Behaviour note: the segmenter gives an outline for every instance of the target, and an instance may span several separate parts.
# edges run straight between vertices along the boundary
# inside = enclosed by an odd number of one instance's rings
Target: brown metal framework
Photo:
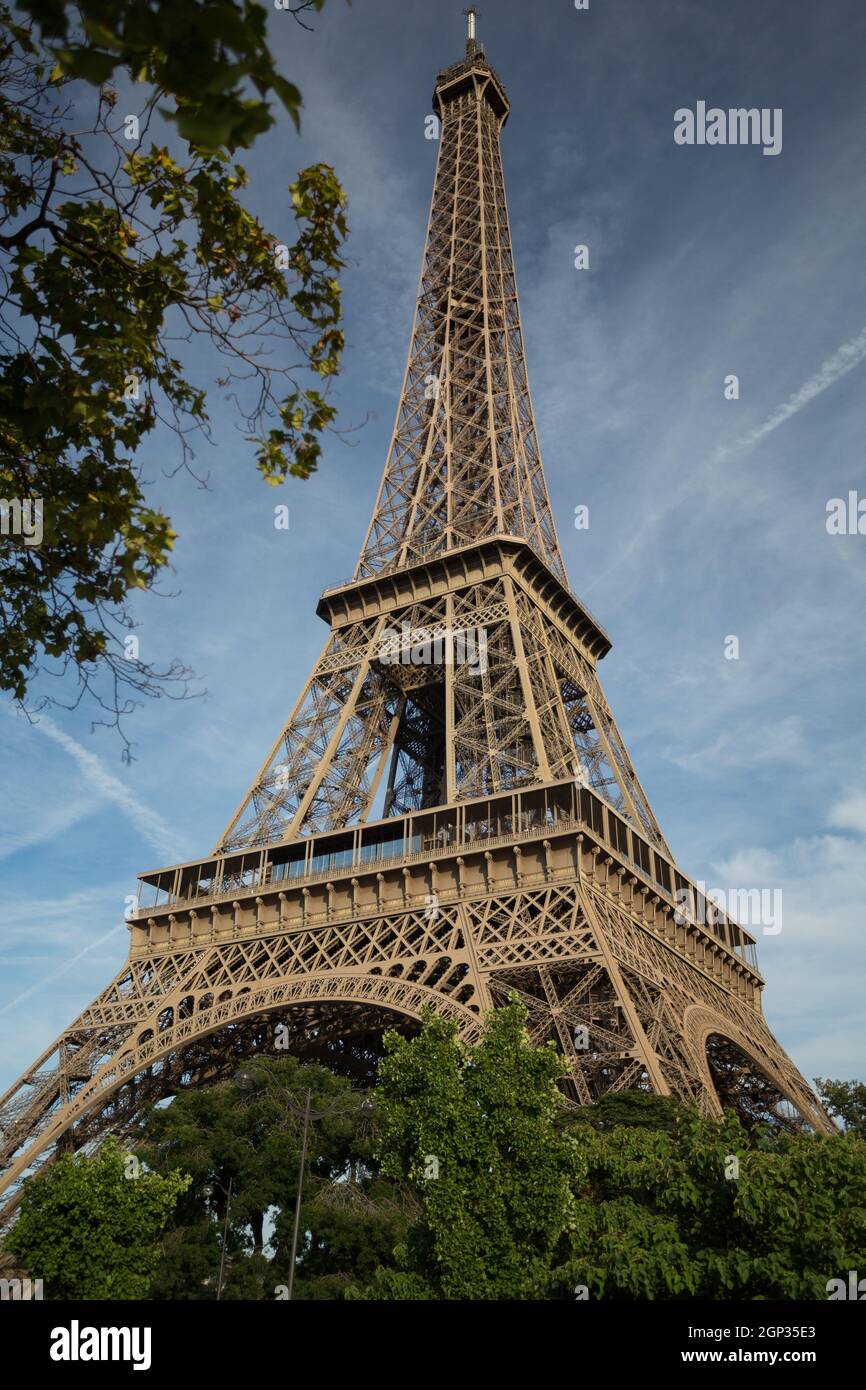
[[[710,1116],[733,1104],[745,1118],[832,1129],[815,1096],[765,1026],[753,936],[706,903],[672,858],[603,693],[596,669],[610,639],[567,587],[541,464],[524,359],[499,145],[510,104],[498,78],[471,39],[464,60],[438,75],[433,103],[441,122],[438,160],[408,366],[382,485],[353,581],[323,593],[318,609],[331,633],[298,702],[211,857],[142,875],[142,903],[130,921],[130,957],[118,976],[0,1100],[0,1188],[11,1211],[21,1179],[59,1151],[127,1130],[146,1103],[232,1073],[241,1057],[274,1047],[274,1024],[287,1026],[296,1051],[370,1077],[384,1026],[417,1027],[425,1007],[456,1021],[465,1039],[477,1038],[483,1012],[515,991],[527,1006],[532,1040],[553,1039],[570,1061],[567,1100],[584,1104],[611,1090],[640,1086],[694,1101]]]

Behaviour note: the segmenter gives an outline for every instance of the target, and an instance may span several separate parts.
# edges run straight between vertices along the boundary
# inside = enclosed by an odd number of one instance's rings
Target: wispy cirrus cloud
[[[166,860],[174,859],[177,852],[178,836],[160,815],[136,797],[104,764],[102,760],[61,728],[47,715],[42,714],[27,721],[23,715],[16,716],[60,747],[74,760],[87,785],[103,800],[112,804],[120,811],[160,857]]]
[[[0,1008],[0,1014],[7,1013],[27,1000],[47,986],[70,972],[81,959],[110,938],[125,932],[125,927],[119,924],[82,948],[78,953],[64,961],[53,970],[41,975],[35,982],[18,993]]]
[[[717,495],[726,489],[732,493],[742,486],[733,474],[720,473],[722,466],[747,455],[767,437],[791,419],[866,359],[866,328],[860,334],[844,343],[781,405],[772,411],[761,424],[727,444],[721,444],[694,467],[683,469],[680,483],[668,492],[664,502],[644,512],[640,526],[618,547],[614,561],[584,586],[583,592],[587,593],[607,583],[610,577],[629,563],[634,564],[653,542],[653,534],[691,499]]]
[[[860,334],[841,345],[799,389],[790,396],[788,400],[771,413],[763,423],[730,444],[723,445],[705,462],[704,469],[711,468],[753,448],[768,435],[785,423],[862,362],[866,359],[866,327]]]

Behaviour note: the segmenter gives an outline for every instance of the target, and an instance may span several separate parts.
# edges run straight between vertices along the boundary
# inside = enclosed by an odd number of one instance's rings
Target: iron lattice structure
[[[496,75],[471,39],[464,60],[438,74],[433,103],[441,124],[437,166],[408,365],[383,480],[354,579],[324,593],[317,609],[331,633],[295,708],[211,856],[143,875],[139,909],[130,917],[130,955],[120,974],[0,1100],[0,1188],[11,1211],[21,1179],[60,1152],[128,1131],[145,1105],[179,1088],[230,1076],[242,1058],[273,1047],[276,1022],[288,1026],[295,1051],[370,1077],[384,1027],[416,1028],[425,1007],[456,1021],[465,1039],[476,1039],[484,1012],[514,992],[527,1004],[532,1039],[554,1041],[571,1063],[565,1098],[581,1105],[611,1090],[640,1086],[694,1101],[709,1115],[733,1104],[746,1118],[832,1129],[819,1103],[764,1023],[754,937],[724,913],[712,910],[673,860],[604,695],[597,669],[611,642],[567,586],[540,459],[525,366],[499,144],[510,103]]]

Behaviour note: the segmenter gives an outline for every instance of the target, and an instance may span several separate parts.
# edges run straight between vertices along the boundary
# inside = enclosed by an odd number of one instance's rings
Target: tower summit
[[[468,12],[467,57],[437,75],[432,105],[441,125],[437,163],[408,360],[393,438],[373,516],[359,560],[356,577],[380,572],[496,534],[522,537],[560,580],[565,578],[542,467],[526,370],[499,141],[510,108],[504,87],[475,43],[473,10]]]
[[[476,20],[477,12],[475,7],[470,7],[464,13],[467,18],[467,47],[466,52],[468,57],[474,56],[476,49]]]
[[[764,1023],[754,935],[706,898],[674,861],[605,698],[597,670],[611,640],[568,587],[542,468],[528,385],[500,152],[509,98],[476,42],[474,10],[468,12],[467,56],[437,75],[432,104],[441,124],[438,155],[408,361],[385,470],[354,578],[324,592],[316,611],[330,628],[324,649],[276,741],[211,855],[141,874],[128,959],[116,978],[0,1099],[0,1189],[10,1210],[21,1178],[57,1153],[131,1128],[143,1107],[178,1090],[234,1074],[240,1057],[273,1051],[277,1024],[287,1029],[294,1052],[371,1078],[385,1027],[417,1028],[425,1007],[455,1021],[467,1040],[478,1038],[483,1012],[516,992],[526,1005],[533,1041],[552,1040],[569,1061],[566,1100],[585,1105],[611,1090],[638,1087],[696,1102],[707,1115],[733,1105],[745,1120],[832,1129],[818,1102]]]

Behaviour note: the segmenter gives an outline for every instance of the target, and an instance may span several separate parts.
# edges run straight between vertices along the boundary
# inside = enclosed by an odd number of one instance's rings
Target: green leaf
[[[117,64],[118,60],[116,56],[92,48],[68,49],[58,50],[58,64],[64,75],[82,78],[94,85],[101,85],[109,78]]]

